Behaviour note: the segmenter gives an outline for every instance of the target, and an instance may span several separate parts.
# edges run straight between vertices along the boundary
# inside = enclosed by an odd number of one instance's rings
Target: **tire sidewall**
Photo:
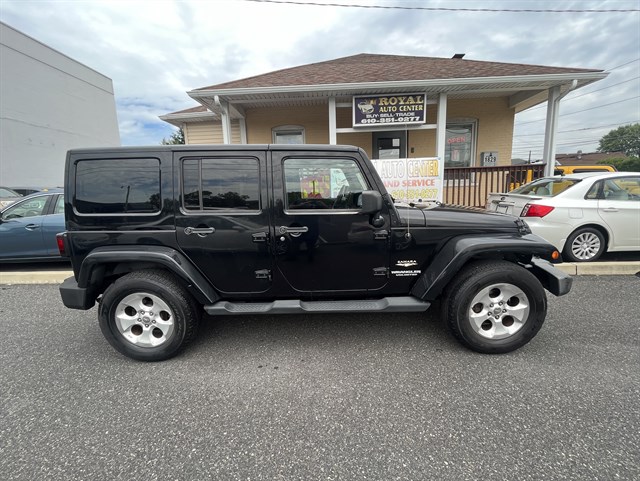
[[[99,322],[102,333],[109,343],[122,354],[135,359],[145,361],[157,361],[167,359],[176,354],[182,345],[185,336],[186,328],[185,320],[188,315],[179,299],[171,290],[164,286],[143,278],[124,278],[119,279],[106,290],[99,307]],[[171,338],[160,346],[152,347],[143,347],[132,344],[120,333],[115,321],[115,314],[118,304],[127,296],[136,293],[146,293],[155,295],[164,301],[171,309],[174,315],[174,330]]]
[[[544,291],[537,278],[523,268],[518,267],[518,270],[500,271],[495,271],[473,276],[462,284],[455,298],[453,308],[457,330],[467,346],[479,352],[492,353],[501,353],[513,351],[529,342],[541,328],[546,316],[546,297]],[[529,302],[529,313],[522,327],[514,334],[507,338],[494,340],[483,337],[474,330],[469,315],[473,298],[483,289],[491,285],[502,283],[512,284],[523,290]]]

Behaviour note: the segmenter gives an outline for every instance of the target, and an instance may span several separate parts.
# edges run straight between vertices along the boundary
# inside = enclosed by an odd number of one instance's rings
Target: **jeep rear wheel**
[[[541,328],[546,316],[546,297],[543,287],[535,276],[519,265],[505,261],[483,261],[471,265],[459,273],[457,278],[448,286],[443,305],[449,330],[464,345],[475,351],[485,353],[505,353],[515,350],[529,342]]]
[[[111,345],[121,353],[134,359],[145,361],[160,361],[175,356],[191,341],[197,328],[197,309],[192,298],[171,274],[157,270],[145,270],[128,274],[115,281],[104,293],[99,310],[99,323],[104,336]]]

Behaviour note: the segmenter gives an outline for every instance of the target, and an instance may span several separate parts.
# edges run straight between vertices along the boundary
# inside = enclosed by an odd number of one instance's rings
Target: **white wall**
[[[65,156],[68,149],[81,147],[118,146],[120,142],[112,81],[107,77],[27,36],[0,21],[0,186],[61,186],[63,181]]]

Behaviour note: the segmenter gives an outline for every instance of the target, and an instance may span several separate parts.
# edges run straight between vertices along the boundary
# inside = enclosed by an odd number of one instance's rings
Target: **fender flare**
[[[520,236],[505,234],[497,234],[490,236],[463,236],[453,238],[446,242],[438,252],[429,266],[416,281],[411,291],[412,295],[422,300],[432,301],[438,298],[446,286],[469,261],[475,258],[503,258],[508,255],[524,255],[529,261],[533,256],[551,260],[551,254],[557,249],[543,239],[533,234]]]
[[[183,254],[172,248],[157,246],[152,247],[146,246],[113,246],[96,248],[83,259],[77,278],[77,284],[79,288],[89,289],[103,274],[101,267],[107,264],[119,264],[131,262],[156,264],[166,269],[181,279],[189,292],[202,304],[210,304],[220,300],[219,296],[207,280]]]

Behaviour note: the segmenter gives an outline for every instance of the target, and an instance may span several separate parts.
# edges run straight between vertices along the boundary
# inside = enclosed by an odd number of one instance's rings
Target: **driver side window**
[[[45,206],[47,201],[47,196],[40,196],[23,201],[16,205],[10,207],[4,212],[3,217],[6,220],[33,217],[43,215]]]
[[[301,210],[327,209],[338,210],[357,210],[360,206],[360,197],[363,191],[368,189],[368,185],[357,163],[352,159],[333,158],[325,159],[315,159],[311,162],[307,159],[299,159],[289,158],[284,161],[284,183],[286,191],[286,210]]]

